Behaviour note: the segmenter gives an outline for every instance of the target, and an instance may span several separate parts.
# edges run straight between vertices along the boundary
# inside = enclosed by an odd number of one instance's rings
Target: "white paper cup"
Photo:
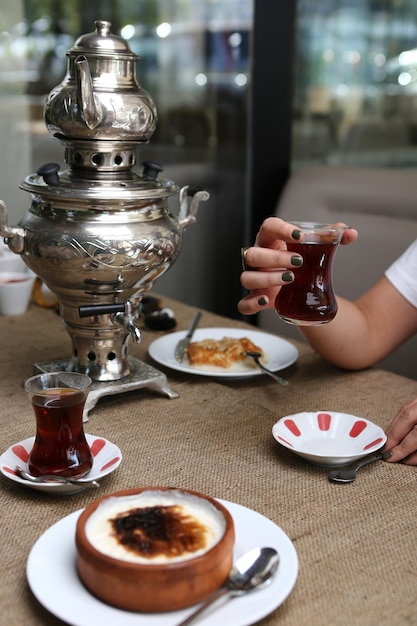
[[[3,253],[0,257],[0,274],[7,273],[18,273],[27,272],[28,268],[20,256],[15,254],[9,253]]]
[[[0,314],[5,315],[17,315],[25,313],[28,307],[31,297],[35,277],[27,272],[2,272],[0,275]]]

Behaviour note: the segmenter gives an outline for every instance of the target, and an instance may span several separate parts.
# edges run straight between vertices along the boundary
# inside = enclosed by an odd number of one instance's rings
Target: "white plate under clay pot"
[[[77,573],[76,563],[75,530],[80,511],[76,511],[54,524],[37,540],[30,553],[27,565],[27,578],[31,589],[38,601],[54,615],[72,626],[174,626],[191,614],[195,607],[172,612],[156,613],[143,613],[122,610],[108,605],[92,595],[82,583]],[[238,597],[217,607],[201,617],[201,626],[249,626],[264,618],[284,602],[294,587],[298,573],[298,558],[294,545],[284,531],[268,518],[253,510],[235,503],[219,500],[229,511],[233,518],[236,536],[234,548],[234,561],[249,550],[262,545],[276,548],[280,557],[280,563],[276,574],[265,588]]]

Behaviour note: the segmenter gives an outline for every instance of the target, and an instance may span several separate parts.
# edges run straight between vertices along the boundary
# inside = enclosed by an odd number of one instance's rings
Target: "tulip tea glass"
[[[309,326],[325,324],[332,320],[337,312],[337,304],[332,281],[332,267],[335,254],[345,228],[328,224],[308,222],[291,222],[303,231],[303,237],[300,241],[287,243],[287,250],[299,253],[303,258],[303,265],[294,271],[294,280],[291,284],[281,288],[275,300],[275,309],[280,317],[289,324]]]
[[[92,381],[86,374],[66,372],[40,373],[25,380],[24,387],[32,403],[36,419],[36,434],[34,444],[29,456],[28,463],[29,472],[35,476],[50,474],[74,478],[82,477],[91,470],[93,463],[93,456],[85,436],[83,425],[83,409]]]

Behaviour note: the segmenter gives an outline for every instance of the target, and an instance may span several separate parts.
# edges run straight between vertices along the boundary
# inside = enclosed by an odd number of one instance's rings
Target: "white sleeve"
[[[399,258],[386,270],[385,275],[392,284],[411,304],[417,308],[417,240],[411,244]]]

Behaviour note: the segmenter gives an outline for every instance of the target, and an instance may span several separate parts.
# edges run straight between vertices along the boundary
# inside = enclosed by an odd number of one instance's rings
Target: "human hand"
[[[245,270],[242,272],[240,281],[242,286],[251,292],[238,302],[238,309],[242,314],[247,315],[256,313],[263,309],[273,308],[276,297],[282,286],[291,283],[294,279],[292,268],[300,267],[303,261],[302,256],[293,252],[287,251],[287,242],[302,240],[302,231],[297,227],[276,217],[270,217],[264,221],[257,235],[254,246],[247,249],[244,255]],[[357,230],[348,228],[343,233],[341,244],[345,245],[354,242],[358,235]],[[345,224],[336,224],[341,227]]]
[[[417,465],[417,398],[402,406],[390,425],[386,430],[387,440],[384,449],[384,459],[390,462],[401,462],[408,465]]]

